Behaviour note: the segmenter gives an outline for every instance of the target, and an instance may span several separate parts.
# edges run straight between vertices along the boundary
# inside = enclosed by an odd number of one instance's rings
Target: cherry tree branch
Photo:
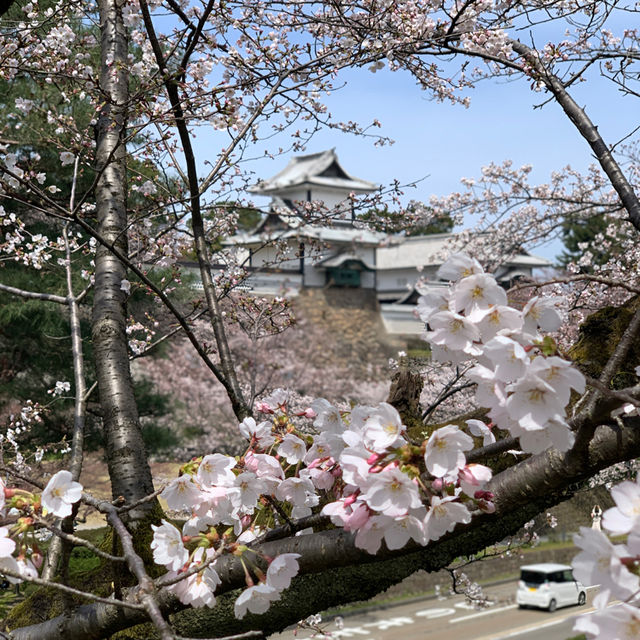
[[[623,419],[623,427],[605,425],[599,428],[588,446],[587,455],[579,458],[560,453],[553,448],[527,459],[495,476],[487,487],[495,494],[496,513],[476,516],[468,526],[459,526],[450,534],[424,548],[412,544],[392,552],[383,547],[378,555],[372,556],[355,546],[353,535],[340,529],[319,532],[305,536],[296,536],[252,546],[253,551],[272,557],[289,552],[300,553],[301,578],[297,579],[290,595],[262,617],[237,622],[230,611],[211,611],[218,632],[225,633],[226,629],[249,630],[251,624],[258,624],[266,633],[274,632],[314,612],[310,607],[322,608],[351,597],[355,599],[368,587],[362,580],[362,573],[358,574],[357,585],[350,582],[353,572],[367,572],[370,565],[380,580],[374,587],[382,589],[390,586],[385,580],[385,570],[396,580],[420,568],[432,571],[445,567],[459,555],[461,547],[471,554],[515,531],[540,511],[570,496],[573,487],[594,473],[620,461],[640,456],[640,417]],[[146,612],[120,609],[116,606],[99,603],[80,607],[71,614],[63,615],[43,623],[12,631],[15,640],[51,640],[63,634],[66,640],[100,638],[148,619]],[[244,584],[244,571],[238,558],[226,554],[213,565],[223,581],[217,591],[217,597]],[[184,608],[173,595],[161,588],[156,596],[159,609],[166,615]],[[342,580],[340,594],[326,587],[323,578],[325,574],[330,581]],[[140,586],[126,591],[124,597],[135,602]],[[301,590],[308,594],[308,599],[300,597]],[[91,634],[86,635],[91,620]]]
[[[586,114],[585,110],[578,105],[569,93],[563,83],[543,65],[538,56],[536,51],[519,41],[511,39],[509,41],[514,51],[523,57],[536,72],[582,136],[588,143],[627,211],[631,223],[640,231],[640,200],[599,132],[597,127]]]
[[[66,305],[68,301],[66,297],[53,294],[42,293],[29,291],[3,284],[0,283],[0,291],[16,295],[28,299],[33,299]]]
[[[578,274],[573,276],[555,277],[551,280],[520,283],[513,286],[509,289],[509,293],[531,288],[541,288],[547,286],[559,284],[570,284],[576,282],[592,282],[609,286],[611,287],[624,289],[635,294],[640,294],[640,288],[618,279],[609,278],[592,274]]]
[[[251,409],[247,404],[239,384],[232,355],[229,346],[211,272],[211,264],[201,210],[200,189],[194,151],[175,79],[169,74],[163,52],[155,32],[148,6],[145,0],[139,2],[146,31],[171,104],[174,122],[179,134],[187,167],[188,184],[190,196],[190,205],[196,252],[206,299],[220,359],[220,367],[235,415],[240,420],[251,414]],[[204,24],[205,15],[192,35],[192,47],[194,47]],[[207,16],[213,5],[204,12]],[[187,52],[184,57],[188,59]]]

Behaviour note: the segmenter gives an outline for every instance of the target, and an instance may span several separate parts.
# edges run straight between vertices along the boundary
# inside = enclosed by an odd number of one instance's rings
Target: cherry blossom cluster
[[[562,324],[562,317],[557,307],[558,300],[550,297],[532,297],[521,310],[509,307],[506,293],[491,275],[485,273],[478,261],[464,254],[454,254],[438,269],[438,277],[453,283],[448,289],[440,288],[421,297],[417,310],[430,329],[423,336],[431,344],[433,359],[457,364],[472,360],[477,363],[466,372],[467,377],[477,384],[476,399],[477,405],[486,408],[493,424],[519,438],[521,448],[527,453],[539,453],[551,444],[561,451],[567,451],[573,444],[574,435],[565,421],[565,408],[569,402],[572,390],[582,394],[585,389],[585,377],[565,360],[557,356],[555,342],[548,337],[543,338],[540,332],[556,330]],[[488,427],[479,421],[472,421],[468,428],[476,430],[475,435],[486,435],[485,443],[492,441],[492,434],[487,434]]]
[[[604,531],[583,527],[574,537],[574,543],[582,550],[572,562],[575,578],[586,584],[600,584],[600,589],[594,600],[595,612],[577,618],[574,629],[586,634],[588,638],[616,638],[620,640],[632,640],[638,637],[640,628],[640,475],[633,481],[624,481],[610,491],[616,506],[605,511],[602,518],[602,526],[610,535],[627,537],[625,543],[614,544]],[[610,606],[611,601],[621,602],[615,606]]]
[[[254,552],[247,546],[266,528],[319,513],[328,517],[334,525],[355,533],[355,545],[375,555],[384,540],[388,549],[401,549],[411,540],[422,546],[441,537],[461,523],[469,523],[473,513],[493,511],[492,496],[484,487],[491,478],[491,471],[482,465],[466,463],[464,452],[473,448],[473,439],[453,424],[437,429],[419,446],[406,439],[406,430],[397,411],[389,404],[353,407],[350,411],[340,411],[323,398],[315,401],[305,410],[294,414],[288,409],[289,393],[278,389],[256,406],[267,419],[258,422],[248,417],[238,427],[249,444],[243,456],[233,457],[216,453],[192,460],[161,494],[171,510],[190,514],[181,531],[167,521],[154,529],[154,560],[177,574],[187,573],[189,581],[176,582],[175,592],[184,603],[213,606],[216,577],[208,563],[225,551],[235,553],[248,565]],[[241,618],[247,610],[261,614],[285,587],[270,576],[282,562],[292,577],[297,569],[294,558],[280,556],[271,560],[266,575],[255,562],[246,568],[248,587],[235,604],[236,615]],[[296,421],[313,421],[311,428],[296,427]],[[296,535],[312,532],[304,529]]]
[[[35,494],[23,489],[7,487],[0,477],[0,517],[6,514],[18,516],[16,522],[12,527],[0,527],[0,573],[4,574],[9,582],[16,584],[23,580],[37,577],[43,561],[43,555],[33,534],[36,520],[49,514],[61,518],[71,515],[74,504],[80,500],[83,488],[80,483],[73,481],[71,472],[62,470],[52,476],[41,494]]]

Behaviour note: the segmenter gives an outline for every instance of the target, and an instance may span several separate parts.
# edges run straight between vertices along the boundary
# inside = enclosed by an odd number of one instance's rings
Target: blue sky
[[[383,70],[374,74],[365,69],[355,69],[345,74],[346,86],[324,100],[335,118],[341,120],[354,120],[363,125],[377,119],[383,124],[380,133],[395,140],[393,146],[375,147],[371,140],[331,131],[318,132],[306,149],[309,154],[335,146],[344,167],[356,176],[384,185],[398,179],[402,184],[425,178],[417,187],[405,190],[405,201],[412,199],[427,201],[432,194],[443,195],[460,189],[460,178],[478,176],[483,165],[511,158],[515,166],[533,164],[532,182],[547,181],[551,172],[568,164],[577,169],[585,169],[593,160],[589,148],[557,104],[551,102],[539,110],[533,107],[546,99],[546,94],[531,91],[526,80],[487,80],[469,92],[471,104],[470,108],[431,101],[408,74]],[[635,100],[621,98],[617,88],[597,76],[571,90],[578,103],[583,105],[609,144],[616,142],[636,127],[637,117]],[[274,160],[264,159],[253,162],[250,168],[261,178],[270,177],[286,165],[289,157],[281,157]],[[563,248],[557,243],[536,249],[535,253],[551,259]]]

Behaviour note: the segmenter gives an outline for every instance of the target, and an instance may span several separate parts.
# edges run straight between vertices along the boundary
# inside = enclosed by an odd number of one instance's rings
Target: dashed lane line
[[[515,604],[495,609],[494,608],[490,608],[483,611],[453,619],[449,620],[449,623],[452,624],[476,618],[485,616],[490,614],[494,614],[513,609],[517,608],[518,605]]]

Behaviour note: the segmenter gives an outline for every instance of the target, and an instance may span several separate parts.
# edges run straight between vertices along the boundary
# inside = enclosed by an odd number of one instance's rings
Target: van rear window
[[[542,584],[546,582],[548,578],[548,574],[539,572],[526,570],[521,570],[521,580],[527,583],[536,584]]]

